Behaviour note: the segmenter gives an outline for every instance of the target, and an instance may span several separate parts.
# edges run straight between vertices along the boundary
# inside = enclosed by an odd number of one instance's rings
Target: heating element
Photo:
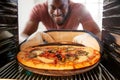
[[[87,72],[80,74],[69,76],[49,76],[36,74],[26,70],[19,66],[18,65],[16,61],[17,60],[14,60],[10,62],[6,65],[4,66],[0,69],[0,78],[3,79],[12,79],[27,80],[116,80],[112,74],[110,73],[109,72],[101,63],[96,67],[93,69]]]

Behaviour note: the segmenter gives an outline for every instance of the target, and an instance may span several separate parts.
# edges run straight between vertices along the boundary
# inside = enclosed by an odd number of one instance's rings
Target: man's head
[[[48,0],[48,12],[52,18],[54,22],[58,24],[59,25],[63,24],[67,15],[68,15],[69,9],[69,0]]]

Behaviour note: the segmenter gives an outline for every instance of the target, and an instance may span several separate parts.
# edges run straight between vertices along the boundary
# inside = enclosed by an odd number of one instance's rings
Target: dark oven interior
[[[103,54],[102,59],[99,65],[93,69],[89,71],[82,74],[79,74],[71,76],[51,76],[39,75],[31,72],[24,69],[18,65],[15,59],[17,54],[19,45],[18,34],[18,0],[1,0],[0,3],[0,78],[2,79],[6,78],[9,79],[32,80],[72,80],[119,80],[120,78],[120,73],[119,75],[120,67],[120,27],[120,1],[118,0],[104,0],[103,9],[103,18],[102,28],[103,28],[102,32],[102,36]]]

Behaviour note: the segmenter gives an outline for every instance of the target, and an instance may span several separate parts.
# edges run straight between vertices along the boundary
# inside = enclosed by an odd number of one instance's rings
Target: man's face
[[[68,13],[69,7],[69,0],[48,0],[48,12],[56,24],[57,23],[59,25],[63,24],[66,17]]]

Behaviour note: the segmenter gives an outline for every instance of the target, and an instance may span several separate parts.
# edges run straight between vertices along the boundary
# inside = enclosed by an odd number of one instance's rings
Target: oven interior
[[[120,4],[119,0],[104,0],[103,5],[103,11],[102,28],[103,28],[102,32],[102,36],[103,54],[102,59],[99,65],[93,69],[89,71],[82,74],[75,75],[69,76],[50,76],[40,75],[36,74],[24,69],[18,65],[16,59],[16,55],[19,50],[19,42],[18,37],[19,39],[18,33],[19,29],[18,28],[18,1],[16,0],[1,0],[0,3],[0,78],[3,79],[7,78],[8,79],[14,79],[27,80],[25,79],[32,80],[119,80],[120,78],[120,73],[119,75],[120,67],[120,21]]]

